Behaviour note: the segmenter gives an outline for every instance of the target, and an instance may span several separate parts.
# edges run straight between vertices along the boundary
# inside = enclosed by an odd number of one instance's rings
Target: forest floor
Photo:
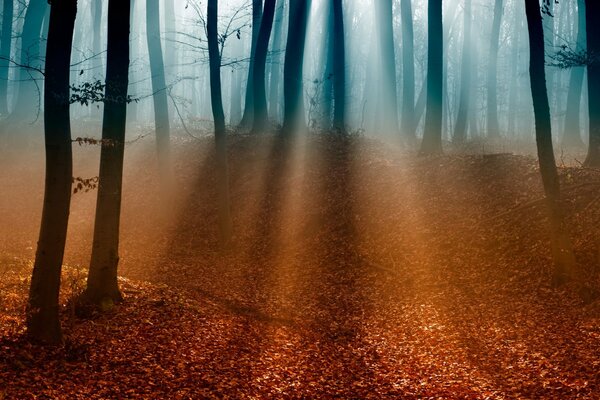
[[[232,250],[219,251],[215,199],[213,139],[173,141],[173,182],[159,183],[152,139],[141,140],[127,147],[123,209],[120,272],[125,301],[106,313],[80,318],[68,300],[83,288],[91,246],[95,192],[74,194],[62,287],[64,346],[44,348],[25,341],[23,315],[37,236],[43,191],[43,153],[39,142],[29,143],[20,152],[0,150],[0,399],[38,399],[362,398],[537,399],[600,398],[600,252],[600,171],[561,167],[566,209],[583,285],[552,287],[549,242],[539,173],[535,158],[525,155],[460,153],[419,159],[392,146],[358,137],[344,138],[325,135],[285,141],[269,136],[233,136],[230,144],[232,212],[235,230]],[[75,147],[75,175],[86,178],[97,175],[97,147]]]

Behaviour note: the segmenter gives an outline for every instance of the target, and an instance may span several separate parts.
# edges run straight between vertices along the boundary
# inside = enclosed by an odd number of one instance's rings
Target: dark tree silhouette
[[[127,104],[128,95],[129,49],[130,0],[108,0],[108,36],[106,82],[102,136],[103,142],[101,153],[98,191],[91,262],[85,295],[87,301],[100,306],[107,306],[122,300],[117,281],[117,271],[119,259],[119,234],[121,207]]]
[[[305,130],[306,126],[303,95],[303,73],[304,53],[309,9],[311,0],[290,0],[288,34],[284,66],[284,117],[283,134],[291,134],[298,130]]]
[[[146,0],[146,23],[148,50],[149,54],[154,107],[155,127],[158,154],[160,167],[163,172],[168,168],[170,147],[170,126],[167,96],[167,90],[165,78],[165,72],[163,56],[160,33],[160,27],[159,0]]]
[[[256,52],[252,61],[253,65],[254,116],[252,131],[255,133],[263,133],[267,127],[268,121],[268,116],[266,92],[266,65],[269,43],[273,25],[276,4],[276,0],[265,0],[264,9],[256,46]]]
[[[245,128],[252,126],[254,115],[254,61],[256,53],[256,49],[261,23],[263,8],[263,0],[252,0],[252,30],[250,62],[249,66],[246,90],[244,110],[241,122],[240,123],[240,127]]]
[[[0,114],[8,114],[8,89],[9,59],[11,54],[12,36],[12,28],[14,9],[14,0],[3,0],[2,17],[2,36],[0,39]]]
[[[44,96],[44,120],[46,164],[45,190],[41,226],[31,283],[27,314],[27,328],[29,336],[36,340],[53,344],[61,341],[61,333],[58,302],[61,272],[68,225],[72,183],[72,151],[69,104],[70,96],[69,85],[71,52],[77,4],[77,0],[52,0],[45,67]]]
[[[554,262],[554,283],[562,283],[574,269],[575,261],[572,246],[566,225],[561,205],[559,177],[556,166],[552,140],[551,119],[545,74],[544,33],[540,8],[538,0],[525,0],[526,12],[529,35],[530,59],[530,72],[531,89],[534,111],[536,139],[541,176],[546,197],[550,220],[552,240],[552,250]]]
[[[586,0],[586,14],[587,50],[589,61],[587,66],[588,80],[589,135],[589,145],[587,157],[585,161],[586,166],[595,168],[600,167],[600,25],[599,21],[600,15],[600,3],[595,0]]]
[[[344,23],[343,4],[342,0],[332,0],[333,26],[333,50],[334,54],[333,61],[333,90],[334,96],[333,127],[337,130],[345,131],[346,115],[346,78],[345,35]]]
[[[428,56],[427,79],[427,96],[425,128],[420,153],[424,155],[442,154],[442,113],[443,61],[443,35],[442,12],[442,0],[428,0]]]
[[[223,109],[221,82],[220,69],[221,71],[221,58],[218,39],[218,0],[209,0],[207,4],[207,22],[206,26],[209,51],[210,77],[210,89],[212,109],[214,121],[216,153],[217,159],[217,195],[219,215],[220,240],[223,247],[228,247],[231,241],[232,227],[230,211],[229,188],[229,179],[227,153],[227,141],[224,110]]]

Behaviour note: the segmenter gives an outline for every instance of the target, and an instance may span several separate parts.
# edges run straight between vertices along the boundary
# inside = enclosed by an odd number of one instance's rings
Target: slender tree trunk
[[[427,79],[427,99],[425,128],[421,148],[421,154],[425,155],[442,154],[442,109],[443,63],[443,35],[442,12],[442,0],[428,0],[428,56]]]
[[[513,20],[514,28],[511,43],[512,49],[510,71],[510,79],[511,81],[509,85],[510,88],[508,110],[507,132],[512,137],[516,136],[517,106],[520,91],[518,71],[519,61],[519,55],[521,36],[521,20],[522,14],[519,8],[520,3],[515,2],[513,12]]]
[[[2,36],[0,40],[0,115],[4,115],[8,114],[8,88],[9,66],[9,59],[11,55],[13,17],[14,13],[14,0],[3,0],[2,29]]]
[[[333,128],[344,132],[346,123],[346,78],[345,35],[343,7],[342,0],[332,0],[333,16],[333,50],[334,54],[333,61],[333,83],[334,95]]]
[[[253,62],[254,116],[253,126],[252,129],[253,133],[263,133],[268,124],[268,115],[266,93],[266,64],[269,44],[275,12],[276,0],[265,0],[264,9],[256,46],[256,52]]]
[[[155,128],[160,169],[164,172],[168,168],[170,147],[170,123],[168,109],[167,89],[165,79],[165,73],[163,57],[160,34],[159,0],[146,0],[146,22],[147,38],[150,64],[155,120]]]
[[[580,110],[585,68],[583,67],[573,67],[570,72],[570,78],[564,129],[562,141],[562,145],[566,147],[583,147],[584,145],[581,135],[580,116]],[[586,49],[586,23],[585,0],[577,0],[578,15],[577,36],[577,51],[582,51]]]
[[[500,35],[500,31],[503,11],[503,0],[495,0],[494,15],[492,27],[489,58],[489,65],[487,71],[487,133],[489,137],[500,137],[500,132],[498,116],[497,93],[497,70]]]
[[[27,313],[27,328],[29,336],[35,340],[55,344],[61,341],[58,298],[59,294],[61,271],[67,232],[72,184],[72,151],[69,104],[69,82],[71,51],[77,4],[77,0],[54,0],[52,4],[45,70],[44,120],[45,130],[46,167],[45,191],[40,233],[31,283]]]
[[[281,48],[284,25],[283,22],[284,19],[285,1],[280,1],[280,4],[277,9],[274,24],[274,33],[272,49],[273,54],[271,58],[272,63],[271,68],[269,93],[269,111],[271,118],[275,121],[279,121],[280,115],[279,107],[280,99],[281,62],[282,60],[281,54],[282,49]]]
[[[600,26],[599,22],[600,14],[600,2],[593,0],[586,0],[586,12],[587,50],[591,60],[587,67],[588,87],[589,130],[589,147],[585,165],[589,167],[600,167]]]
[[[555,267],[554,272],[554,281],[558,283],[562,282],[572,270],[575,264],[572,246],[566,225],[561,205],[559,177],[556,166],[552,140],[551,119],[545,75],[544,33],[540,9],[538,0],[525,0],[526,11],[529,35],[530,55],[530,69],[531,91],[533,100],[537,148],[541,175],[546,197],[551,226],[553,255]]]
[[[380,89],[380,93],[382,105],[379,109],[382,127],[387,134],[395,134],[399,131],[398,120],[398,111],[397,90],[396,67],[394,38],[393,25],[392,0],[377,0],[375,10],[377,17],[378,30],[377,31],[379,35],[378,40],[380,51],[382,70],[382,77]]]
[[[252,126],[254,115],[254,72],[253,70],[255,57],[263,10],[263,0],[252,0],[252,38],[250,59],[246,89],[244,111],[240,125],[241,128],[247,128]]]
[[[303,95],[303,74],[304,54],[309,10],[311,1],[309,0],[290,0],[289,21],[288,35],[284,66],[284,117],[283,134],[292,134],[297,131],[306,130],[306,126]]]
[[[207,35],[209,50],[210,78],[210,89],[212,109],[214,121],[216,153],[217,157],[217,181],[220,239],[223,247],[228,247],[231,241],[232,229],[232,225],[230,211],[229,188],[229,180],[227,154],[227,141],[224,110],[223,109],[220,72],[221,66],[221,59],[218,40],[218,0],[208,0],[207,9]]]
[[[99,182],[91,263],[85,296],[87,301],[102,307],[106,307],[123,299],[118,287],[117,274],[119,255],[119,236],[122,190],[122,184],[127,107],[129,62],[129,44],[130,0],[109,0],[108,9],[108,38],[106,84],[102,138],[104,142],[101,151]]]
[[[403,90],[402,111],[401,130],[403,135],[413,140],[416,138],[416,126],[414,112],[415,114],[415,83],[414,60],[414,36],[412,6],[412,0],[401,0],[402,39],[403,77]]]
[[[36,81],[41,79],[40,74],[27,66],[36,68],[40,66],[40,60],[39,58],[41,30],[44,17],[48,5],[46,0],[31,0],[28,4],[24,20],[21,38],[21,45],[20,58],[19,62],[23,67],[19,68],[19,77],[18,90],[12,116],[15,121],[21,121],[35,114],[36,110],[41,104],[33,99],[40,99],[40,92]]]
[[[471,68],[472,64],[470,51],[471,45],[471,25],[472,15],[471,0],[465,0],[464,6],[463,41],[461,67],[461,83],[459,106],[453,138],[453,142],[458,143],[464,142],[467,136],[467,131],[468,113],[470,108],[471,98],[471,77],[472,73]]]

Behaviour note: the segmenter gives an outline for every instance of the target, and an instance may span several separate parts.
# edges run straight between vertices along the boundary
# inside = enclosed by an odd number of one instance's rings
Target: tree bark
[[[461,143],[465,141],[467,137],[467,131],[468,113],[470,108],[471,98],[471,77],[472,73],[471,69],[472,63],[470,56],[471,40],[471,27],[472,15],[471,0],[465,0],[464,4],[463,41],[461,67],[460,95],[459,106],[453,137],[453,142],[457,143]]]
[[[280,117],[280,91],[281,69],[281,57],[280,52],[282,51],[281,47],[284,25],[283,21],[284,19],[285,1],[281,1],[279,6],[277,9],[274,24],[274,33],[272,50],[273,54],[271,58],[271,68],[269,93],[269,111],[271,118],[275,121],[279,121]]]
[[[442,12],[442,0],[428,0],[428,56],[427,79],[427,99],[425,128],[420,153],[424,155],[442,154],[442,109],[443,63],[443,35]]]
[[[253,62],[254,120],[252,130],[253,133],[264,133],[268,125],[268,116],[266,92],[266,64],[269,44],[275,12],[276,0],[265,0],[263,13],[256,46],[256,53]]]
[[[95,220],[92,254],[85,296],[87,301],[104,308],[123,299],[118,286],[117,275],[119,256],[119,236],[122,190],[128,88],[129,56],[130,0],[109,0],[108,9],[108,39],[106,81],[101,152],[99,182]]]
[[[343,7],[342,0],[332,0],[333,18],[333,50],[334,54],[333,61],[333,91],[334,95],[333,128],[339,131],[345,131],[346,119],[346,78],[345,35]]]
[[[530,73],[531,89],[534,111],[537,148],[541,175],[550,219],[552,248],[554,263],[554,283],[562,283],[574,269],[575,261],[572,246],[566,225],[561,205],[559,177],[556,166],[552,140],[551,119],[545,74],[544,34],[540,9],[538,0],[525,0],[526,12],[529,34],[530,56]]]
[[[586,0],[586,21],[587,43],[587,50],[591,59],[587,67],[588,87],[589,136],[589,143],[588,154],[585,162],[585,166],[597,168],[600,167],[600,26],[598,18],[600,17],[600,3],[595,0]]]
[[[72,183],[72,151],[69,104],[69,83],[71,52],[77,4],[77,0],[54,0],[52,4],[45,67],[44,118],[46,162],[45,190],[41,226],[31,283],[27,311],[27,332],[32,339],[55,345],[61,341],[61,333],[58,302],[62,264],[66,239],[69,214]]]
[[[219,227],[221,244],[224,248],[228,247],[231,241],[232,229],[232,225],[230,212],[229,183],[225,118],[222,100],[220,68],[221,70],[221,60],[218,39],[218,0],[208,0],[207,9],[207,35],[209,50],[210,88],[212,110],[214,122],[217,163],[217,195],[219,215]]]
[[[146,0],[146,22],[147,38],[151,75],[155,121],[155,128],[160,171],[164,172],[168,169],[170,146],[170,125],[164,63],[160,34],[159,0]]]
[[[240,125],[241,128],[247,128],[252,126],[254,115],[254,72],[253,70],[255,57],[263,10],[263,0],[252,0],[252,38],[250,59],[246,89],[244,111]]]
[[[289,135],[301,130],[307,130],[306,126],[303,93],[303,73],[304,55],[310,0],[290,0],[289,21],[289,25],[284,67],[284,116],[283,133]]]

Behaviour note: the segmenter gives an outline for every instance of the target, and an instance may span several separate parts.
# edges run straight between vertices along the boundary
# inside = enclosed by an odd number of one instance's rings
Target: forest
[[[600,0],[0,0],[0,399],[600,399],[600,22]]]

